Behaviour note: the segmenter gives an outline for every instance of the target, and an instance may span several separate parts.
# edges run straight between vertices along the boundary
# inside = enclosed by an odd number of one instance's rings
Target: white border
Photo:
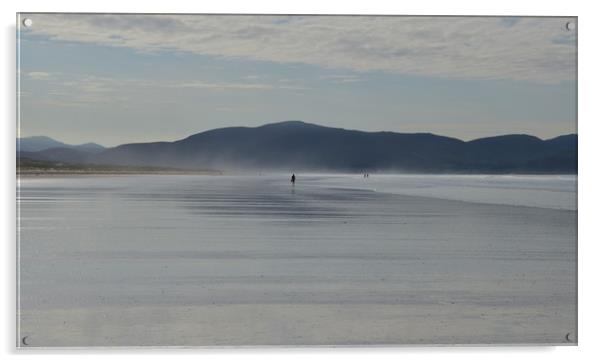
[[[343,359],[352,362],[375,358],[387,361],[398,361],[403,358],[433,360],[506,362],[518,358],[542,358],[549,361],[593,360],[598,353],[597,345],[602,327],[599,310],[600,301],[601,253],[602,239],[596,225],[600,221],[598,206],[602,204],[599,189],[602,185],[600,174],[602,137],[599,90],[601,84],[600,67],[602,63],[600,41],[600,12],[596,10],[595,1],[547,1],[505,0],[495,1],[462,0],[446,1],[419,0],[399,2],[375,0],[365,1],[339,1],[307,0],[300,1],[224,0],[217,2],[195,2],[182,0],[140,1],[105,0],[93,3],[73,0],[23,0],[0,2],[3,35],[2,60],[3,83],[1,100],[4,113],[1,152],[3,164],[1,182],[2,214],[0,218],[4,235],[4,269],[2,302],[3,326],[0,332],[4,358],[24,360],[41,359],[52,361],[79,361],[88,351],[15,351],[15,255],[15,137],[16,133],[15,60],[15,12],[83,12],[216,13],[272,13],[291,14],[298,13],[440,15],[538,15],[579,16],[579,259],[579,347],[564,347],[450,348],[320,348],[255,349],[165,350],[110,350],[85,358],[100,362],[107,358],[120,360],[133,359],[132,352],[147,362],[161,361],[172,354],[189,361],[208,358],[230,361],[236,359],[263,361],[294,361]]]

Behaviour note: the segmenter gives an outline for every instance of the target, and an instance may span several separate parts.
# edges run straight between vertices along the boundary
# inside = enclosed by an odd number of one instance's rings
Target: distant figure
[[[294,173],[291,177],[291,183],[294,184],[296,180],[296,177]]]

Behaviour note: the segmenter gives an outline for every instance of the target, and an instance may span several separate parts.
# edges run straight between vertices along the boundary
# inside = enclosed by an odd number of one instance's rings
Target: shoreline
[[[37,170],[16,171],[16,176],[29,176],[68,175],[213,175],[217,176],[230,175],[251,175],[256,176],[279,175],[289,175],[289,173],[283,171],[265,172],[227,172],[219,170],[147,170],[108,170],[104,171],[100,170],[57,170],[49,171],[41,169]],[[404,173],[373,173],[372,176],[378,176],[382,177],[393,176],[431,176],[435,177],[442,176],[468,177],[485,176],[516,177],[560,176],[577,177],[579,174],[561,173],[416,173],[418,172]],[[361,176],[361,173],[341,172],[302,172],[297,174],[309,176]]]
[[[220,176],[225,174],[220,171],[134,171],[136,170],[130,171],[108,170],[106,171],[28,171],[16,172],[16,178],[27,177],[29,178],[42,177],[78,176],[105,176],[134,175],[199,175]]]

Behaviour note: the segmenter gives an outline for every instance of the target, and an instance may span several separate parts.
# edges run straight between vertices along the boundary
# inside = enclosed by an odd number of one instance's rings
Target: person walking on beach
[[[296,180],[295,174],[293,172],[293,175],[291,177],[291,183],[294,184]]]

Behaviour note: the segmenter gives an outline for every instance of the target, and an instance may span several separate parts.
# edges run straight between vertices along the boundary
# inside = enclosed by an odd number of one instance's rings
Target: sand
[[[31,347],[62,346],[168,346],[486,344],[576,344],[576,210],[570,200],[575,191],[572,177],[540,176],[536,178],[475,177],[373,176],[368,181],[354,176],[301,175],[293,188],[285,176],[149,176],[37,178],[22,180],[21,200],[19,336]],[[539,197],[520,198],[525,193]]]

